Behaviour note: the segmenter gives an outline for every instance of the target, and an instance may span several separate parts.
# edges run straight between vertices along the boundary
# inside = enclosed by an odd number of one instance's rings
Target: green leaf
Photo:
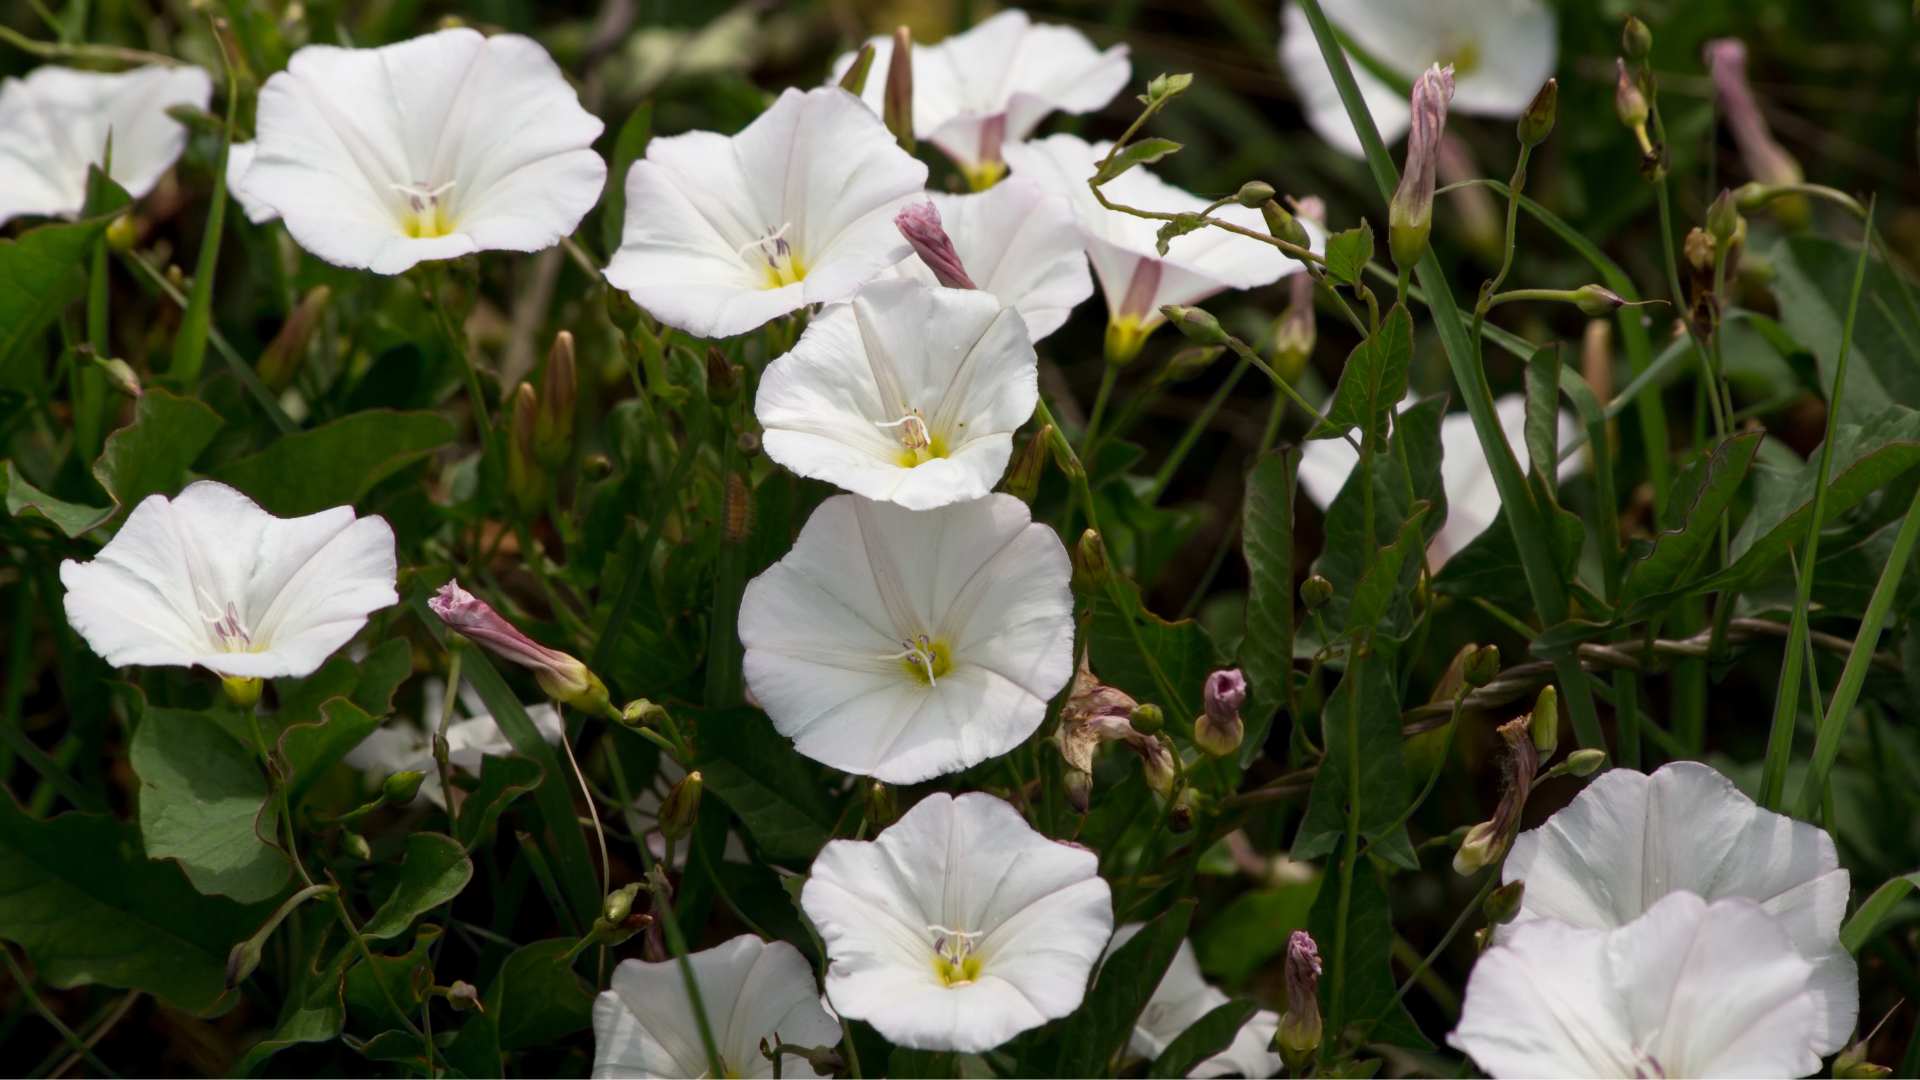
[[[314,430],[279,438],[264,451],[220,467],[214,475],[250,495],[270,512],[287,518],[358,502],[377,482],[454,439],[453,425],[436,413],[380,409],[354,413]]]
[[[1232,1044],[1241,1029],[1259,1009],[1258,1002],[1247,1000],[1234,1000],[1215,1007],[1175,1038],[1153,1062],[1146,1075],[1153,1078],[1182,1078],[1204,1061],[1225,1050]]]
[[[602,204],[602,250],[610,257],[620,247],[625,219],[625,190],[627,177],[633,163],[644,155],[652,130],[653,103],[650,98],[637,106],[622,125],[615,140],[612,166],[607,175]]]
[[[1089,637],[1093,668],[1103,680],[1143,702],[1158,702],[1172,715],[1189,718],[1199,713],[1201,688],[1207,675],[1220,661],[1211,638],[1200,624],[1189,619],[1168,623],[1143,607],[1136,584],[1122,579],[1119,592],[1133,614],[1134,622],[1148,653],[1143,657],[1110,595],[1103,593],[1096,601]],[[1166,701],[1151,668],[1157,666],[1176,695],[1176,700]]]
[[[538,942],[519,949],[510,956],[487,993],[487,1006],[496,1017],[498,1045],[503,1052],[545,1043],[590,1026],[593,994],[567,962],[566,955],[573,943],[563,939]]]
[[[1293,507],[1300,450],[1289,448],[1261,455],[1248,475],[1243,513],[1242,544],[1249,580],[1245,635],[1238,660],[1249,682],[1251,702],[1243,714],[1250,720],[1240,754],[1243,767],[1259,754],[1275,712],[1286,704],[1293,673],[1294,612]]]
[[[359,681],[351,696],[357,706],[372,716],[383,717],[392,711],[392,695],[410,674],[412,657],[410,643],[403,637],[396,637],[373,649],[361,663]]]
[[[1162,138],[1147,138],[1129,144],[1121,149],[1099,167],[1092,181],[1094,187],[1102,186],[1137,165],[1156,163],[1168,155],[1183,149],[1181,144]]]
[[[1670,504],[1670,515],[1678,518],[1678,528],[1664,531],[1655,540],[1652,550],[1628,570],[1617,604],[1623,618],[1630,621],[1652,615],[1657,605],[1676,591],[1712,545],[1718,534],[1720,520],[1740,488],[1760,444],[1763,432],[1742,433],[1722,441],[1707,455],[1698,492],[1681,513],[1674,515],[1675,504]]]
[[[1899,902],[1920,885],[1920,871],[1890,879],[1877,888],[1859,907],[1840,932],[1840,943],[1852,954],[1857,954],[1871,938]]]
[[[1832,474],[1824,502],[1825,516],[1822,525],[1827,525],[1879,488],[1920,462],[1920,412],[1896,405],[1863,418],[1860,423],[1838,423],[1834,435]],[[1694,583],[1694,593],[1744,583],[1783,557],[1789,547],[1805,540],[1818,473],[1818,450],[1799,470],[1784,475],[1764,468],[1755,470],[1754,506],[1731,542],[1732,563],[1725,571]]]
[[[924,1080],[948,1080],[959,1076],[956,1058],[952,1052],[920,1050],[895,1046],[888,1058],[886,1076],[893,1078]]]
[[[228,896],[241,903],[262,902],[283,890],[292,868],[283,853],[262,838],[273,836],[277,818],[267,813],[268,783],[253,753],[230,736],[210,715],[185,710],[149,707],[135,731],[128,759],[139,780],[139,820],[149,858],[178,860],[195,887],[207,894]]]
[[[409,1018],[422,1002],[421,993],[430,981],[431,962],[430,949],[442,932],[438,926],[424,925],[416,933],[407,951],[399,954],[372,954],[371,959],[349,967],[343,987],[343,997],[347,1005],[380,1030],[406,1030]]]
[[[1440,430],[1447,404],[1446,395],[1433,395],[1398,413],[1389,452],[1374,456],[1373,536],[1366,536],[1364,471],[1356,466],[1328,509],[1324,522],[1326,543],[1312,570],[1326,577],[1335,587],[1334,598],[1322,611],[1322,619],[1335,635],[1346,629],[1352,597],[1366,569],[1369,547],[1394,544],[1415,500],[1426,500],[1435,506],[1423,523],[1423,536],[1429,542],[1445,520],[1445,492],[1440,473],[1442,454]],[[1412,609],[1407,599],[1419,570],[1419,560],[1403,564],[1401,581],[1376,631],[1377,636],[1398,640],[1413,630]]]
[[[1329,1033],[1334,1016],[1360,1028],[1366,1040],[1423,1050],[1432,1048],[1396,997],[1397,988],[1391,963],[1393,930],[1390,904],[1380,872],[1369,859],[1361,859],[1354,868],[1344,951],[1337,931],[1341,890],[1336,879],[1322,888],[1310,915],[1309,930],[1319,945],[1325,971],[1319,983],[1322,1015],[1329,1018]],[[1344,959],[1344,988],[1334,974]],[[1345,1001],[1335,1002],[1335,993],[1341,994]],[[1330,877],[1339,871],[1329,867]]]
[[[1854,324],[1846,383],[1839,406],[1843,421],[1864,417],[1892,403],[1920,409],[1920,358],[1915,358],[1912,342],[1920,333],[1907,319],[1899,284],[1885,265],[1869,258]],[[1816,356],[1823,395],[1831,401],[1834,372],[1860,254],[1858,247],[1806,236],[1782,241],[1772,250],[1777,273],[1773,284],[1780,300],[1780,324],[1790,336]]]
[[[1196,902],[1184,898],[1158,917],[1147,921],[1131,939],[1110,954],[1101,966],[1082,1006],[1068,1017],[1054,1037],[1059,1047],[1058,1063],[1047,1075],[1067,1077],[1109,1076],[1113,1057],[1124,1047],[1140,1015],[1173,960],[1186,933]]]
[[[1325,878],[1317,876],[1308,881],[1289,884],[1276,889],[1255,890],[1243,893],[1210,919],[1194,936],[1196,955],[1202,970],[1223,980],[1230,989],[1285,950],[1293,932],[1307,927],[1308,916]]]
[[[471,880],[473,869],[462,844],[441,833],[415,832],[406,837],[407,848],[398,883],[393,891],[361,930],[370,941],[394,937],[406,931],[414,919],[457,896]]]
[[[103,219],[70,224],[47,225],[26,232],[16,240],[0,239],[0,375],[9,372],[18,358],[29,355],[29,347],[61,307],[85,286],[79,270],[109,223]]]
[[[1343,370],[1333,400],[1326,413],[1326,423],[1315,428],[1308,438],[1337,438],[1350,429],[1360,428],[1361,440],[1377,452],[1386,450],[1393,411],[1405,396],[1412,351],[1412,323],[1405,305],[1396,303],[1375,333],[1353,349]]]
[[[1386,612],[1389,603],[1399,594],[1403,568],[1409,560],[1418,563],[1425,544],[1423,526],[1432,504],[1416,500],[1401,527],[1395,543],[1379,550],[1374,566],[1356,584],[1345,622],[1345,631],[1374,630]]]
[[[1411,870],[1419,864],[1402,826],[1396,825],[1409,800],[1409,788],[1401,732],[1401,714],[1390,655],[1378,655],[1350,661],[1346,674],[1321,711],[1324,753],[1290,857],[1300,862],[1332,853],[1345,833],[1348,803],[1354,804],[1361,835],[1374,842],[1374,854]],[[1358,792],[1352,790],[1357,772]]]
[[[223,999],[225,966],[231,945],[251,935],[270,911],[263,906],[250,908],[195,892],[176,865],[148,860],[137,827],[105,815],[67,813],[46,822],[33,820],[9,795],[0,795],[0,937],[22,944],[47,984],[60,988],[89,985],[140,988],[192,1013],[205,1013]]]
[[[1173,220],[1165,222],[1156,233],[1156,251],[1163,257],[1167,255],[1171,240],[1189,234],[1205,226],[1205,218],[1199,213],[1188,212],[1177,214]]]
[[[1524,437],[1529,456],[1530,480],[1538,494],[1544,495],[1547,502],[1556,504],[1555,491],[1557,486],[1559,394],[1561,359],[1561,346],[1556,343],[1535,351],[1525,365],[1525,388]]]
[[[93,467],[93,475],[121,506],[132,507],[150,494],[172,494],[187,482],[186,470],[221,430],[223,422],[218,413],[200,401],[179,397],[162,388],[150,387],[137,399],[134,422],[109,434],[100,457]]]
[[[38,516],[55,525],[69,538],[78,537],[106,523],[115,513],[115,507],[98,508],[62,501],[40,491],[22,477],[12,459],[5,459],[5,499],[7,511],[14,517]]]
[[[721,798],[742,821],[764,855],[771,859],[809,860],[827,840],[839,815],[838,809],[826,795],[818,772],[795,752],[760,710],[742,706],[698,714],[695,768],[702,772],[706,791]]]
[[[515,798],[540,786],[544,778],[540,764],[518,756],[489,756],[483,758],[479,787],[467,796],[460,809],[457,833],[463,846],[470,850],[488,836],[499,816]]]
[[[1500,605],[1524,617],[1532,611],[1531,592],[1517,548],[1511,523],[1503,506],[1489,526],[1449,560],[1435,576],[1432,587],[1436,593],[1464,598],[1474,595]],[[1549,519],[1555,530],[1551,540],[1562,581],[1572,579],[1585,537],[1585,527],[1576,516],[1559,510]]]
[[[1370,224],[1363,218],[1359,227],[1329,236],[1325,250],[1328,276],[1336,283],[1351,285],[1359,283],[1366,266],[1373,258],[1375,247],[1374,237]]]
[[[287,807],[296,808],[315,782],[347,753],[380,726],[380,720],[369,715],[345,697],[333,697],[321,706],[322,720],[318,723],[292,724],[281,733],[277,748],[280,759],[287,767]]]
[[[358,955],[352,943],[344,943],[324,970],[306,972],[304,960],[296,974],[299,981],[283,1003],[275,1028],[267,1037],[254,1045],[235,1065],[230,1075],[240,1077],[249,1076],[274,1053],[296,1044],[329,1041],[340,1036],[346,1019],[342,1002],[342,983],[347,963]]]

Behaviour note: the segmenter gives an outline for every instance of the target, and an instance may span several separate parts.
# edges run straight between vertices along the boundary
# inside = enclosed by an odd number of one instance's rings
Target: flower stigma
[[[392,188],[406,197],[407,205],[402,212],[402,229],[409,238],[435,238],[447,235],[454,231],[454,226],[441,197],[455,186],[456,181],[450,181],[435,187],[419,180],[409,184],[391,184]]]
[[[884,660],[901,660],[907,671],[917,680],[927,687],[937,686],[937,678],[948,674],[952,666],[948,647],[942,642],[933,642],[926,634],[920,634],[914,639],[903,639],[902,644],[905,648],[902,652],[880,657]]]
[[[256,652],[251,635],[240,617],[235,603],[229,600],[223,608],[202,588],[201,593],[204,606],[200,616],[210,624],[219,642],[221,652]]]
[[[929,924],[926,929],[934,934],[934,969],[947,989],[957,989],[972,985],[979,975],[984,959],[975,953],[975,939],[981,937],[985,931],[966,932],[960,929]]]
[[[765,236],[741,246],[737,251],[743,258],[752,255],[763,263],[767,281],[765,289],[776,289],[797,283],[806,277],[806,268],[794,254],[785,235],[792,226],[791,221],[769,231]]]
[[[944,440],[937,440],[919,410],[910,410],[899,419],[891,422],[875,422],[876,426],[883,428],[898,428],[900,441],[903,449],[899,457],[901,467],[912,468],[929,460],[946,457]]]

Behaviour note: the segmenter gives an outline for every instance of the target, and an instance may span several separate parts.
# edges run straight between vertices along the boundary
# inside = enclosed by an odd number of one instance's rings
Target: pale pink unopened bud
[[[1272,1045],[1291,1071],[1297,1073],[1311,1061],[1322,1040],[1322,1021],[1318,1006],[1317,987],[1323,968],[1315,941],[1305,930],[1295,930],[1289,941],[1284,975],[1287,994],[1286,1010],[1280,1019]]]
[[[1429,234],[1436,175],[1446,123],[1448,106],[1454,91],[1453,67],[1434,64],[1416,80],[1411,93],[1411,124],[1406,161],[1401,180],[1389,207],[1389,247],[1398,266],[1410,267],[1425,254]]]
[[[450,628],[504,658],[531,669],[543,690],[551,697],[588,713],[606,712],[609,704],[608,693],[602,681],[577,658],[537,643],[507,621],[483,601],[461,588],[456,581],[449,581],[427,602],[431,610]]]
[[[1221,757],[1232,753],[1238,749],[1244,737],[1244,725],[1239,711],[1247,696],[1247,686],[1244,676],[1236,669],[1211,672],[1203,686],[1203,715],[1195,721],[1193,740],[1196,746],[1212,756]]]
[[[949,236],[944,231],[939,213],[930,201],[908,204],[895,218],[896,226],[939,283],[948,288],[972,290],[978,288],[967,274]]]
[[[1711,72],[1722,111],[1748,170],[1755,179],[1771,185],[1797,184],[1803,181],[1804,175],[1797,161],[1775,141],[1747,82],[1747,48],[1740,39],[1711,40],[1705,47],[1706,62]]]

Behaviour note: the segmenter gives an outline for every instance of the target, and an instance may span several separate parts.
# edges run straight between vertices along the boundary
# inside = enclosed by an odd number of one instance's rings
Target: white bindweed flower
[[[1032,415],[1038,398],[1036,357],[1021,316],[988,293],[924,285],[914,280],[876,281],[811,322],[793,349],[767,366],[754,404],[768,458],[804,476],[823,480],[872,499],[889,501],[913,510],[927,510],[987,495],[1001,476],[1011,455],[1012,433]]]
[[[293,519],[277,519],[233,487],[200,480],[173,497],[150,495],[135,508],[114,538],[87,564],[66,559],[60,566],[68,620],[94,650],[113,666],[201,666],[231,680],[310,675],[364,626],[370,613],[398,602],[393,529],[379,516],[358,518],[347,505]]]
[[[1007,494],[994,495],[921,513],[851,495],[831,497],[815,510],[787,555],[746,586],[738,621],[746,682],[774,725],[803,754],[843,771],[873,776],[888,783],[913,783],[968,767],[1013,749],[1038,728],[1051,698],[1072,675],[1071,567],[1065,550],[1052,528],[1032,522],[1026,504]]]
[[[1011,178],[986,191],[968,195],[927,193],[959,258],[978,289],[991,294],[1020,313],[1034,342],[1042,340],[1063,325],[1074,307],[1092,295],[1093,283],[1071,207],[1063,197],[1051,194],[1024,178]],[[937,285],[935,275],[917,255],[911,255],[896,267],[898,275]]]
[[[89,167],[105,163],[109,137],[113,148],[109,176],[136,199],[146,196],[185,148],[189,131],[165,111],[180,104],[205,111],[211,96],[211,80],[203,68],[150,66],[114,75],[46,65],[24,77],[0,79],[0,225],[16,216],[76,217],[84,208]]]
[[[1431,65],[1453,66],[1456,85],[1451,110],[1463,114],[1518,118],[1554,71],[1557,61],[1556,21],[1552,9],[1538,0],[1326,0],[1321,6],[1333,28],[1409,85]],[[1304,12],[1295,4],[1286,5],[1280,56],[1312,128],[1334,148],[1357,159],[1365,155]],[[1347,62],[1382,139],[1390,146],[1408,132],[1411,122],[1409,96],[1372,72],[1349,48]]]
[[[877,116],[846,91],[831,87],[804,92],[792,88],[735,136],[699,131],[650,141],[645,159],[635,163],[625,179],[626,209],[622,245],[606,268],[606,279],[658,319],[697,337],[722,338],[742,334],[806,305],[841,301],[910,253],[892,218],[908,201],[919,198],[928,170],[899,147]]]
[[[1088,184],[1111,145],[1104,142],[1090,145],[1075,136],[1062,134],[1042,140],[1005,147],[1006,158],[1016,174],[1068,199],[1109,309],[1109,357],[1132,358],[1149,332],[1165,321],[1159,310],[1164,305],[1189,305],[1229,288],[1244,289],[1269,284],[1303,266],[1267,243],[1209,226],[1172,239],[1165,257],[1155,248],[1161,222],[1106,209],[1096,200]],[[1174,213],[1204,211],[1210,202],[1172,186],[1138,165],[1102,187],[1110,202],[1150,211]],[[1261,212],[1230,203],[1214,210],[1212,216],[1266,235],[1266,227]],[[1324,243],[1323,234],[1308,224],[1316,249]]]
[[[546,49],[529,38],[507,33],[489,37],[461,27],[378,48],[303,47],[260,89],[254,159],[239,180],[243,207],[254,201],[278,213],[300,246],[333,264],[392,276],[424,261],[448,259],[484,250],[540,251],[568,236],[601,196],[607,167],[591,147],[604,125],[585,110]]]
[[[1810,965],[1795,950],[1779,922],[1750,900],[1735,898],[1708,903],[1692,893],[1671,893],[1630,923],[1605,931],[1544,918],[1518,924],[1506,941],[1482,954],[1469,977],[1459,1025],[1447,1040],[1493,1077],[1801,1077],[1818,1070],[1821,1060],[1808,1046],[1816,1007],[1806,988]]]
[[[250,222],[257,225],[276,220],[281,216],[274,208],[261,201],[244,188],[243,180],[257,153],[258,145],[254,142],[235,142],[229,147],[225,179],[229,195],[239,205]]]
[[[760,1053],[761,1041],[808,1047],[837,1045],[843,1032],[821,1004],[814,974],[805,957],[791,944],[742,935],[713,948],[688,955],[725,1077],[774,1077],[773,1063]],[[614,969],[610,989],[599,994],[593,1008],[595,1047],[593,1078],[671,1078],[712,1076],[682,971],[677,963],[624,960]],[[820,1078],[803,1057],[783,1056],[780,1076]]]
[[[802,907],[821,935],[830,960],[825,990],[840,1015],[866,1021],[897,1046],[978,1054],[1080,1006],[1090,971],[1112,932],[1111,889],[1098,875],[1098,858],[1091,850],[1048,839],[1032,829],[1012,806],[989,794],[928,795],[871,842],[832,840],[817,856],[801,897]]]
[[[1514,927],[1536,918],[1553,918],[1584,927],[1610,928],[1628,923],[1671,892],[1686,891],[1714,900],[1736,896],[1756,901],[1779,920],[1799,954],[1814,965],[1808,988],[1815,1006],[1811,1050],[1822,1057],[1840,1050],[1856,1023],[1859,1002],[1857,964],[1837,938],[1849,896],[1849,873],[1839,867],[1832,836],[1817,826],[1765,810],[1741,793],[1725,776],[1704,764],[1682,761],[1664,766],[1651,775],[1617,768],[1602,775],[1539,828],[1518,834],[1504,866],[1504,881],[1525,880],[1523,906]]]
[[[420,771],[425,777],[414,803],[426,798],[436,805],[445,806],[433,753],[432,732],[437,731],[445,699],[445,684],[439,679],[429,679],[423,690],[422,722],[398,716],[386,722],[344,755],[346,765],[369,774],[369,779],[376,782],[400,771]],[[482,771],[484,757],[513,755],[515,748],[491,717],[483,701],[470,685],[462,683],[457,699],[466,716],[454,720],[447,726],[448,765],[476,776]],[[526,713],[549,744],[557,744],[564,732],[559,713],[548,703],[526,705]]]
[[[1191,940],[1182,940],[1174,958],[1136,1022],[1128,1043],[1130,1053],[1156,1061],[1173,1041],[1212,1010],[1229,1002],[1230,997],[1204,980]],[[1201,1062],[1185,1075],[1195,1078],[1234,1076],[1268,1078],[1282,1070],[1281,1057],[1268,1048],[1280,1023],[1278,1013],[1263,1009],[1242,1026],[1227,1049]],[[1107,949],[1108,955],[1127,943],[1145,924],[1131,923],[1119,927]]]
[[[1432,568],[1437,569],[1490,526],[1500,509],[1499,493],[1469,413],[1455,411],[1441,421],[1442,481],[1447,500],[1446,521],[1427,549]],[[1299,468],[1299,483],[1313,502],[1323,510],[1331,506],[1357,463],[1357,452],[1343,439],[1321,439],[1305,443]],[[1508,394],[1495,399],[1495,412],[1522,471],[1528,469],[1530,460],[1525,438],[1525,400],[1521,394]],[[1566,446],[1580,431],[1573,415],[1563,410],[1558,413],[1558,445]],[[1559,463],[1556,476],[1563,481],[1581,471],[1582,459],[1576,454]],[[1402,409],[1419,399],[1411,394],[1402,402]]]
[[[1125,87],[1132,74],[1128,47],[1121,44],[1100,52],[1080,31],[1060,25],[1033,25],[1023,11],[1009,9],[933,46],[914,45],[911,56],[913,79],[913,125],[915,138],[935,143],[960,167],[974,191],[990,187],[1006,173],[1002,146],[1023,141],[1055,109],[1079,115],[1100,109]],[[862,96],[876,114],[882,114],[893,40],[881,35],[870,40],[876,51]],[[831,78],[837,85],[858,54],[849,52],[836,59]]]

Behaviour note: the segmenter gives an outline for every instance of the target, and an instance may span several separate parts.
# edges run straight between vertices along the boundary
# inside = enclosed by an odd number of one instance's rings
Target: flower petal
[[[1008,178],[985,192],[972,195],[928,193],[965,268],[979,289],[1015,308],[1025,321],[1031,340],[1042,340],[1063,325],[1072,309],[1092,295],[1093,284],[1070,203],[1023,178]],[[938,282],[916,254],[899,263],[897,273],[931,284]]]
[[[75,216],[84,208],[88,167],[104,161],[109,135],[113,141],[110,176],[136,199],[148,194],[183,151],[189,133],[165,111],[179,104],[205,111],[211,97],[211,79],[202,68],[150,66],[115,74],[82,71],[48,64],[20,78],[0,80],[0,224],[18,215]]]

